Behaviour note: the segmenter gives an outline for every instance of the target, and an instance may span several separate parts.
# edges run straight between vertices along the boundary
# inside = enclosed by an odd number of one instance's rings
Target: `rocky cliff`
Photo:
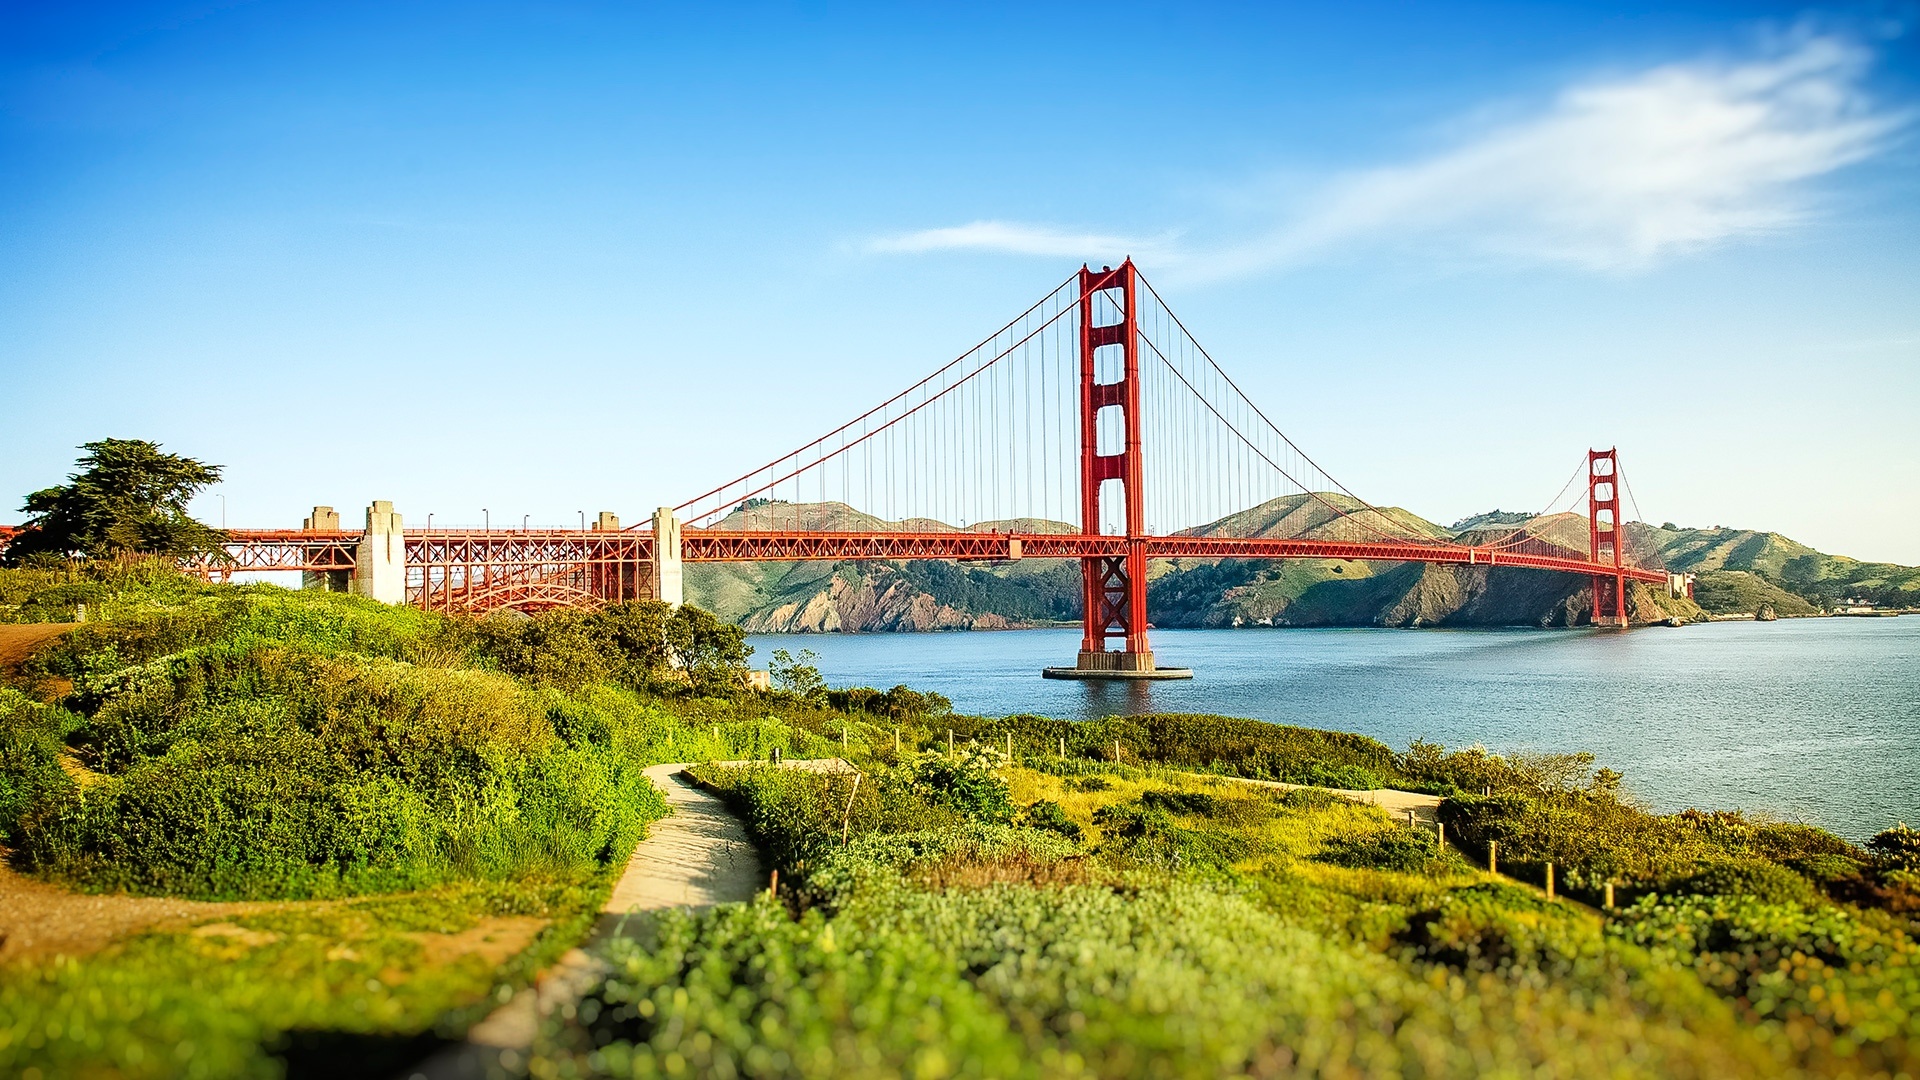
[[[1590,620],[1590,599],[1585,579],[1522,568],[1305,560],[1177,560],[1152,565],[1148,604],[1158,626],[1569,626]],[[920,563],[699,565],[687,567],[688,598],[756,631],[865,631],[985,629],[1077,622],[1080,611],[1079,567],[1071,562],[1028,560],[999,566]],[[1708,612],[1752,611],[1764,603],[1785,614],[1814,611],[1842,596],[1859,596],[1898,606],[1920,606],[1920,570],[1825,555],[1773,533],[1628,523],[1628,549],[1636,562],[1700,574],[1697,595]],[[1524,528],[1527,542],[1544,550],[1585,551],[1588,525],[1581,515],[1484,514],[1443,527],[1396,508],[1371,508],[1335,494],[1278,499],[1191,530],[1190,534],[1363,540],[1383,535],[1452,538],[1474,544],[1498,543]],[[734,514],[718,527],[884,528],[947,529],[939,522],[884,523],[839,504],[765,504]],[[1640,623],[1703,617],[1702,606],[1637,585],[1629,592],[1629,616]],[[1059,521],[975,524],[975,529],[1070,530]]]

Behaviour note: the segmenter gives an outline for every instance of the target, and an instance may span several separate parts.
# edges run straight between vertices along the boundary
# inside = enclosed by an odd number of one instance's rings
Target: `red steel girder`
[[[954,560],[1006,560],[1016,558],[1112,558],[1127,555],[1129,539],[1123,536],[1051,533],[913,532],[886,533],[706,530],[686,529],[682,533],[683,560],[690,562],[949,559]],[[1332,559],[1514,566],[1589,575],[1601,567],[1576,555],[1555,555],[1441,544],[1179,536],[1141,538],[1148,558]],[[1664,570],[1621,567],[1628,579],[1664,584]],[[1610,575],[1615,569],[1609,562],[1604,568]]]

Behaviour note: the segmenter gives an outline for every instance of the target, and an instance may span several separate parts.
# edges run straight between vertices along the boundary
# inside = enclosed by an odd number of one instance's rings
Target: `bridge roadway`
[[[1666,571],[1596,562],[1577,556],[1438,543],[1181,536],[1132,537],[1073,533],[752,531],[682,528],[680,556],[686,562],[898,560],[1011,561],[1027,558],[1083,558],[1126,555],[1137,542],[1148,558],[1331,559],[1513,566],[1666,585]],[[573,563],[651,563],[655,540],[649,531],[408,529],[404,533],[408,565],[518,566]],[[229,529],[231,564],[207,569],[234,571],[353,570],[361,532],[284,529]]]

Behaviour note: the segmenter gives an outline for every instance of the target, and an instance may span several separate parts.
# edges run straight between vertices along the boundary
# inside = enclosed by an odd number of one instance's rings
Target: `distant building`
[[[1835,614],[1876,614],[1879,610],[1874,602],[1850,598],[1840,602],[1833,610]]]

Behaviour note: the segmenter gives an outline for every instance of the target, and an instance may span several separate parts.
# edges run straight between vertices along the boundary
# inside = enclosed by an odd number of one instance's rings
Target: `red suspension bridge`
[[[1331,559],[1522,567],[1589,578],[1594,624],[1625,627],[1629,582],[1671,585],[1663,568],[1635,565],[1625,541],[1618,456],[1613,449],[1586,454],[1587,547],[1584,552],[1521,528],[1464,541],[1355,496],[1295,445],[1212,359],[1129,261],[1116,268],[1083,268],[986,340],[900,393],[803,447],[627,529],[608,513],[585,529],[407,529],[388,504],[375,503],[362,530],[348,530],[324,507],[297,530],[231,529],[225,556],[198,565],[207,574],[298,569],[314,583],[443,611],[532,610],[650,598],[679,602],[683,563],[810,560],[1079,560],[1083,580],[1084,634],[1076,664],[1048,674],[1100,678],[1184,677],[1188,672],[1157,667],[1148,641],[1147,570],[1154,559]],[[1260,535],[1281,507],[1309,511],[1311,536]]]

